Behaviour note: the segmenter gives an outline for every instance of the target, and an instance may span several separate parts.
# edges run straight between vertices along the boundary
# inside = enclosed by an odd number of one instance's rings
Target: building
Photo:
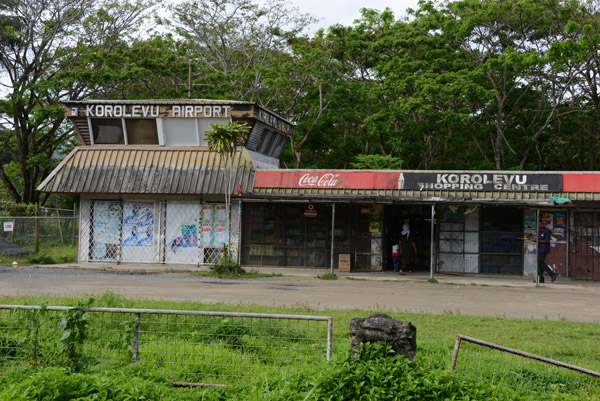
[[[262,265],[337,268],[339,255],[350,255],[352,270],[378,271],[391,269],[391,244],[397,241],[403,222],[409,222],[418,247],[414,270],[479,274],[535,275],[536,265],[536,243],[527,239],[536,238],[538,218],[552,229],[554,240],[548,262],[561,276],[600,280],[600,175],[593,172],[409,171],[299,170],[280,169],[279,156],[293,131],[293,124],[250,102],[200,100],[150,101],[93,101],[65,103],[66,112],[85,146],[75,149],[38,188],[42,192],[81,194],[79,260],[94,261],[212,264],[225,243],[238,250],[243,266]],[[232,170],[227,169],[219,155],[209,151],[204,136],[210,123],[225,124],[232,120],[247,123],[252,131],[235,156]],[[227,176],[233,181],[230,233],[224,204]]]

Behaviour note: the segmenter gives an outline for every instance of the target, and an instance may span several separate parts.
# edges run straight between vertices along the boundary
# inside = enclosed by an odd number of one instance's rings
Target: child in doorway
[[[401,276],[402,275],[406,274],[400,268],[400,242],[393,244],[392,247],[392,255],[394,270],[394,272],[400,272]]]

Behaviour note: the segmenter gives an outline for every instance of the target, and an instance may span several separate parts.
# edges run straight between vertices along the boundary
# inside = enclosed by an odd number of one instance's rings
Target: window
[[[225,125],[229,123],[230,119],[218,118],[203,118],[198,120],[198,129],[200,133],[200,145],[208,146],[208,142],[205,138],[205,132],[213,130],[209,124],[218,124]]]
[[[122,121],[121,119],[91,119],[94,144],[124,144],[124,139]]]
[[[165,141],[165,145],[170,146],[175,146],[186,145],[190,146],[199,145],[195,119],[189,118],[163,118]]]
[[[146,144],[155,145],[159,144],[157,126],[155,119],[125,119],[127,135],[128,144]]]

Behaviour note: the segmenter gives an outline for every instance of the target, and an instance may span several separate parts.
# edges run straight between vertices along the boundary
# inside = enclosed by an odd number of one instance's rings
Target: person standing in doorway
[[[399,242],[392,244],[392,258],[393,262],[394,272],[400,272],[400,274],[404,274],[404,273],[400,268],[400,242]]]
[[[552,283],[557,279],[557,274],[549,267],[545,261],[546,257],[550,252],[550,243],[552,232],[545,225],[541,219],[538,223],[539,232],[538,230],[538,260],[537,267],[538,283],[545,283],[544,276],[544,272],[548,273],[551,278]]]
[[[411,235],[410,231],[410,227],[408,223],[404,223],[401,234],[400,243],[400,247],[401,251],[402,259],[400,274],[404,274],[405,271],[410,271],[413,262],[414,256],[417,252],[416,245],[414,239]]]

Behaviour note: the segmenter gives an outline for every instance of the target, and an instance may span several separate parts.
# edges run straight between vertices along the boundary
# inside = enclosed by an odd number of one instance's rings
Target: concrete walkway
[[[135,263],[85,262],[63,264],[43,265],[39,267],[52,268],[61,268],[110,272],[126,274],[148,274],[196,272],[209,270],[208,266],[184,265],[144,264]],[[457,274],[435,273],[434,277],[439,283],[461,285],[497,286],[504,287],[536,287],[532,277],[496,275],[464,274]],[[430,279],[430,273],[421,271],[401,275],[390,271],[378,272],[340,272],[333,270],[337,277],[356,280],[424,282]],[[293,277],[314,277],[329,273],[329,269],[278,267],[244,267],[248,271],[255,271],[267,274],[278,274]],[[563,289],[573,289],[590,287],[595,288],[600,288],[600,282],[594,281],[573,280],[565,277],[559,277],[553,284],[547,276],[545,286],[559,286]]]

